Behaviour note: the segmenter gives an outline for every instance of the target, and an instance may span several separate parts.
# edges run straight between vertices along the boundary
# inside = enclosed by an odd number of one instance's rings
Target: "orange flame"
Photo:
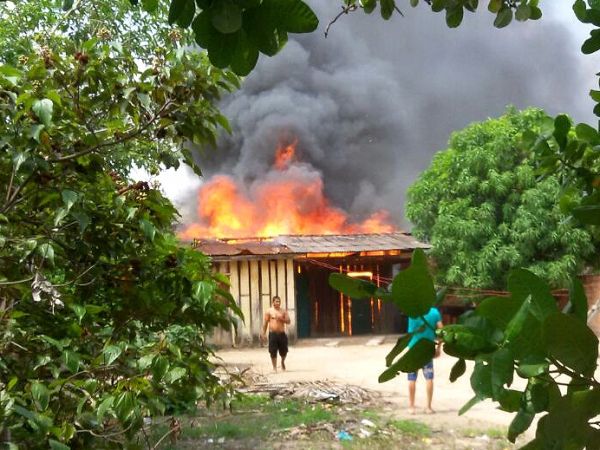
[[[298,141],[294,141],[294,142],[286,146],[279,146],[276,151],[275,156],[274,167],[278,170],[283,170],[287,168],[293,162],[295,155],[295,147]]]
[[[188,226],[179,234],[182,239],[190,240],[194,238],[221,237],[262,237],[289,234],[346,234],[391,232],[395,230],[389,219],[389,212],[381,210],[374,213],[361,223],[353,223],[344,211],[331,205],[324,193],[324,186],[320,174],[301,165],[294,165],[295,143],[277,149],[274,165],[276,169],[247,189],[228,176],[219,175],[202,185],[198,193],[198,214],[199,222]]]

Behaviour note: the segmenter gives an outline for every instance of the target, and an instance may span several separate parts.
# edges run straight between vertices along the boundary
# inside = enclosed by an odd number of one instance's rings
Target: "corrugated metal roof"
[[[431,248],[428,244],[420,242],[410,235],[403,232],[393,232],[395,233],[339,235],[290,235],[265,238],[231,239],[209,240],[194,240],[195,247],[207,254],[213,256],[234,256],[251,255],[260,256],[287,254],[327,253],[384,251],[397,250],[413,250],[417,248]]]
[[[294,253],[319,253],[350,252],[378,251],[399,250],[413,250],[417,248],[429,248],[429,245],[419,242],[413,237],[405,233],[399,232],[394,233],[372,234],[332,235],[282,236],[277,239]]]

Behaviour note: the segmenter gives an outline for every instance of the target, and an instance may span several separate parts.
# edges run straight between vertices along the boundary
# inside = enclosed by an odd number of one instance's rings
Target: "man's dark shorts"
[[[287,336],[285,332],[269,332],[269,352],[272,358],[276,358],[278,351],[281,357],[285,357],[288,352],[288,340]]]

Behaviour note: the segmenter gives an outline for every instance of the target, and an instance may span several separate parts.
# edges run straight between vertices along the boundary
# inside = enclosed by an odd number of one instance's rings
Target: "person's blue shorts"
[[[434,376],[433,362],[432,360],[426,364],[422,369],[424,376],[426,380],[433,380]],[[411,372],[413,373],[408,373],[408,380],[411,381],[416,381],[417,377],[417,372]]]

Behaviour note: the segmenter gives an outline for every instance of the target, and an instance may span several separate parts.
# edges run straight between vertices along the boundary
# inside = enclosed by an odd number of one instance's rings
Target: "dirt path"
[[[451,432],[468,429],[476,430],[497,429],[506,429],[512,419],[512,415],[496,409],[493,403],[487,401],[477,404],[463,416],[458,416],[458,411],[473,395],[469,382],[470,366],[465,375],[454,383],[449,383],[449,374],[452,366],[456,360],[450,356],[444,355],[435,360],[435,387],[433,407],[436,411],[435,416],[422,413],[425,403],[425,387],[421,376],[417,384],[417,415],[409,416],[406,377],[402,375],[386,383],[379,384],[377,378],[384,368],[385,355],[390,351],[395,342],[395,337],[387,337],[378,345],[365,339],[352,341],[328,339],[319,339],[301,342],[290,348],[290,353],[286,362],[288,371],[272,373],[269,357],[266,348],[252,348],[225,350],[217,354],[226,364],[241,367],[252,367],[253,371],[265,375],[270,382],[280,382],[327,380],[359,386],[381,393],[382,399],[387,402],[390,413],[399,418],[413,418],[436,428]],[[529,438],[524,438],[519,441],[523,444],[532,437],[533,432],[530,428]]]

